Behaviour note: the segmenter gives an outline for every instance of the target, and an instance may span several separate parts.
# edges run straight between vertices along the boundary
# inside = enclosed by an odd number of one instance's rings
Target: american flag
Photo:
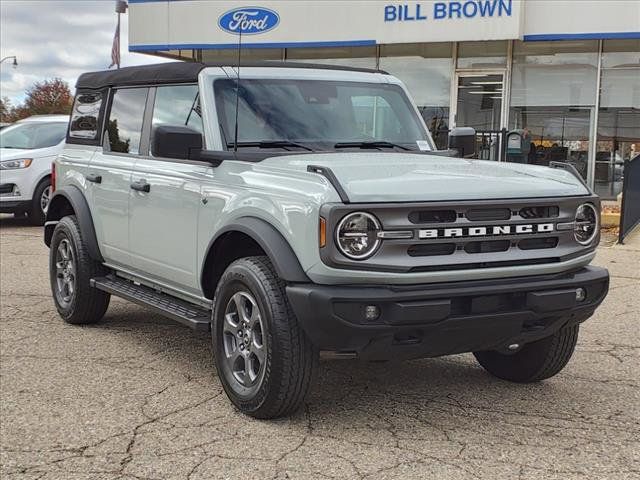
[[[118,14],[118,21],[116,29],[114,36],[112,48],[111,53],[111,63],[108,68],[112,68],[115,64],[120,69],[120,19]]]

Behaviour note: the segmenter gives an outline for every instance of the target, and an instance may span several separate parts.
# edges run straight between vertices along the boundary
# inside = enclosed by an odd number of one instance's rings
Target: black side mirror
[[[448,141],[448,148],[457,150],[459,156],[467,158],[475,156],[476,152],[476,133],[474,128],[470,127],[456,127],[450,131]]]
[[[202,149],[202,134],[195,130],[185,126],[165,125],[160,125],[153,130],[151,146],[152,155],[156,157],[160,157],[182,159],[188,159],[197,156]]]

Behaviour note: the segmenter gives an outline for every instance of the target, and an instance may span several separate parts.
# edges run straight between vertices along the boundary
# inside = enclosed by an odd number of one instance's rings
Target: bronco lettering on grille
[[[421,239],[446,238],[463,237],[474,237],[495,236],[521,234],[546,233],[552,232],[556,229],[553,223],[546,223],[542,224],[530,224],[508,225],[484,226],[450,228],[420,229],[417,236]]]

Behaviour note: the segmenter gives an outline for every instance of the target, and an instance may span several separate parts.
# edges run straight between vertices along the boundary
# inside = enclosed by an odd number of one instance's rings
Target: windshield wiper
[[[237,146],[240,147],[274,148],[283,148],[288,150],[287,146],[288,147],[294,147],[303,149],[307,151],[314,151],[312,148],[303,144],[286,140],[272,140],[268,141],[244,142],[238,142]],[[234,148],[235,144],[232,142],[227,143],[227,148]]]
[[[335,144],[334,148],[338,149],[343,148],[353,148],[370,149],[393,148],[398,148],[407,151],[413,151],[413,149],[407,147],[402,145],[390,142],[384,141],[365,141],[359,142],[340,142]]]

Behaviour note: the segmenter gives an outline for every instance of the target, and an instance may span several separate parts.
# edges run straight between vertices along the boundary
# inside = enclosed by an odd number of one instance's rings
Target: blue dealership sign
[[[252,7],[242,7],[227,11],[219,17],[218,23],[221,29],[229,33],[236,34],[251,35],[264,33],[274,29],[279,24],[280,18],[278,14],[274,11],[266,8],[250,6]]]

